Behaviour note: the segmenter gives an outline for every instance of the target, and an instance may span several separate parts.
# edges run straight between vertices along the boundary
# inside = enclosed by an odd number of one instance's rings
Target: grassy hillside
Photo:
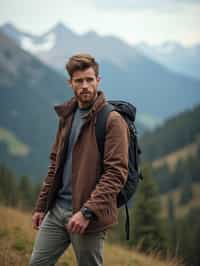
[[[189,156],[193,156],[194,157],[196,155],[198,147],[200,144],[200,134],[199,134],[195,141],[190,144],[187,145],[182,148],[175,151],[164,156],[157,160],[153,161],[152,165],[154,166],[152,167],[160,167],[164,164],[166,163],[170,169],[171,170],[173,170],[176,163],[181,159],[185,159],[189,157]]]
[[[191,109],[181,113],[169,119],[163,124],[152,131],[144,133],[140,140],[140,144],[142,151],[142,160],[151,162],[154,176],[158,184],[160,193],[162,194],[176,189],[183,188],[186,183],[191,184],[200,182],[199,176],[200,170],[200,129],[199,125],[200,108],[200,104]]]
[[[200,131],[200,125],[199,121],[200,113],[200,103],[189,110],[181,113],[168,119],[161,125],[150,132],[147,132],[141,137],[140,142],[143,153],[143,159],[150,161],[158,160],[162,157],[181,149],[192,143],[197,141],[199,139]]]
[[[194,183],[192,186],[193,197],[191,201],[184,205],[180,205],[179,203],[181,191],[178,189],[171,191],[161,196],[162,211],[162,215],[163,217],[167,217],[167,203],[169,195],[169,193],[172,197],[174,204],[175,210],[175,214],[177,218],[180,218],[186,216],[186,215],[189,211],[191,208],[200,206],[200,184],[198,183]]]
[[[18,210],[0,206],[0,215],[1,219],[0,228],[0,265],[3,266],[23,266],[27,265],[30,256],[35,235],[35,231],[31,228],[31,215],[28,213],[23,213]],[[161,261],[158,256],[152,254],[148,256],[141,254],[135,250],[132,250],[115,245],[112,245],[106,242],[104,248],[105,266],[172,266],[181,266],[182,264],[174,260]],[[57,264],[57,265],[62,266],[76,266],[75,257],[71,248],[70,247],[69,251],[62,256]]]

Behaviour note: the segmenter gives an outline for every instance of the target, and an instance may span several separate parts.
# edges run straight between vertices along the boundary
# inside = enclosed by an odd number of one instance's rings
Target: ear
[[[98,84],[100,82],[101,78],[99,75],[97,78],[96,77]]]

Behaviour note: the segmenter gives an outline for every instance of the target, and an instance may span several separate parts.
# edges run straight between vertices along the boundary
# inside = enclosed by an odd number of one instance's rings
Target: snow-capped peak
[[[20,41],[21,46],[23,49],[28,51],[34,54],[35,53],[41,52],[45,52],[51,50],[55,45],[56,38],[54,33],[51,33],[47,35],[39,42],[37,40],[37,42],[30,38],[25,36],[21,38],[21,43]]]

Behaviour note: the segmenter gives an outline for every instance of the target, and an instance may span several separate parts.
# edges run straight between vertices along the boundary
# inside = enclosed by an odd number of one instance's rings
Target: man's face
[[[100,77],[96,77],[94,69],[91,67],[87,69],[82,71],[80,71],[78,70],[74,72],[72,77],[69,81],[69,83],[73,90],[75,95],[76,96],[80,107],[86,107],[90,105],[95,99],[97,95],[97,89],[100,79]]]

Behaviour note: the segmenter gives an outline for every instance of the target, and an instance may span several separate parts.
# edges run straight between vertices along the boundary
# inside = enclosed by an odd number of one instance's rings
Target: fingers
[[[41,224],[44,217],[44,215],[40,213],[35,213],[32,218],[32,225],[35,230],[38,230]]]
[[[33,215],[32,221],[33,229],[38,230],[38,217],[34,217]]]
[[[83,234],[86,228],[87,227],[82,227],[82,229],[80,229],[79,233],[82,234]]]
[[[39,228],[43,220],[44,216],[42,215],[40,215],[39,220],[38,226]]]
[[[72,220],[71,222],[70,220],[67,226],[67,229],[72,233],[78,233],[83,234],[85,230],[86,226],[82,224],[78,223],[77,222]]]
[[[69,222],[69,230],[73,233],[77,233],[80,229],[81,226],[79,225],[80,224],[73,220]]]
[[[83,234],[90,221],[84,218],[81,212],[80,211],[78,212],[71,217],[67,225],[66,226],[67,230],[71,232],[72,233],[78,233]]]

